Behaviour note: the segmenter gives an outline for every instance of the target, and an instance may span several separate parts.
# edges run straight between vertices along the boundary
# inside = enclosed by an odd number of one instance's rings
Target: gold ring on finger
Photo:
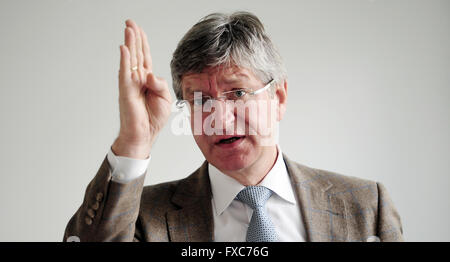
[[[138,70],[138,66],[135,66],[131,68],[131,71],[137,71]]]

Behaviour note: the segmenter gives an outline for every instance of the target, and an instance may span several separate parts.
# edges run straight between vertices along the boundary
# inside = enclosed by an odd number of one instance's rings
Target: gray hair
[[[181,100],[183,96],[181,86],[182,76],[187,73],[200,73],[204,68],[224,65],[229,66],[233,65],[251,70],[261,81],[267,82],[273,79],[275,83],[280,83],[286,79],[287,75],[281,57],[265,31],[264,26],[256,16],[248,12],[236,12],[229,15],[221,13],[215,13],[208,15],[202,19],[189,30],[180,41],[174,53],[170,64],[171,68],[173,83],[173,88],[177,98]]]

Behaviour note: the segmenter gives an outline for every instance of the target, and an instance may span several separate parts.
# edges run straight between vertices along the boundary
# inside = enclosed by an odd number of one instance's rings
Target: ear
[[[277,121],[281,121],[282,120],[286,110],[287,102],[287,89],[288,87],[287,80],[285,79],[282,84],[277,85],[277,87],[275,95],[278,100],[278,112]]]

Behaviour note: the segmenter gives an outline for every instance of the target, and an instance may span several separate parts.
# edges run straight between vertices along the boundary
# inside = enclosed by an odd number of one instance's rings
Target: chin
[[[235,171],[240,170],[247,167],[249,165],[245,162],[247,161],[231,161],[233,160],[228,161],[225,159],[219,159],[215,161],[213,162],[215,163],[211,163],[219,169],[225,171]]]
[[[258,154],[255,150],[253,141],[245,137],[241,142],[231,146],[221,147],[211,143],[210,141],[206,141],[201,139],[197,139],[196,141],[203,154],[208,162],[213,165],[220,170],[225,171],[237,171],[242,169],[247,168],[253,164],[257,159]]]
[[[240,155],[235,154],[237,155],[219,156],[212,156],[209,162],[212,164],[217,168],[223,171],[236,171],[249,167],[253,162],[251,156],[247,154],[238,154]]]

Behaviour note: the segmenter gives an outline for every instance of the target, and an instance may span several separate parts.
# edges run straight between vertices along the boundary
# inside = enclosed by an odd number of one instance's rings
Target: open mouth
[[[216,144],[220,145],[221,144],[231,144],[235,142],[244,138],[246,136],[235,136],[233,137],[232,137],[224,139],[219,140]]]

